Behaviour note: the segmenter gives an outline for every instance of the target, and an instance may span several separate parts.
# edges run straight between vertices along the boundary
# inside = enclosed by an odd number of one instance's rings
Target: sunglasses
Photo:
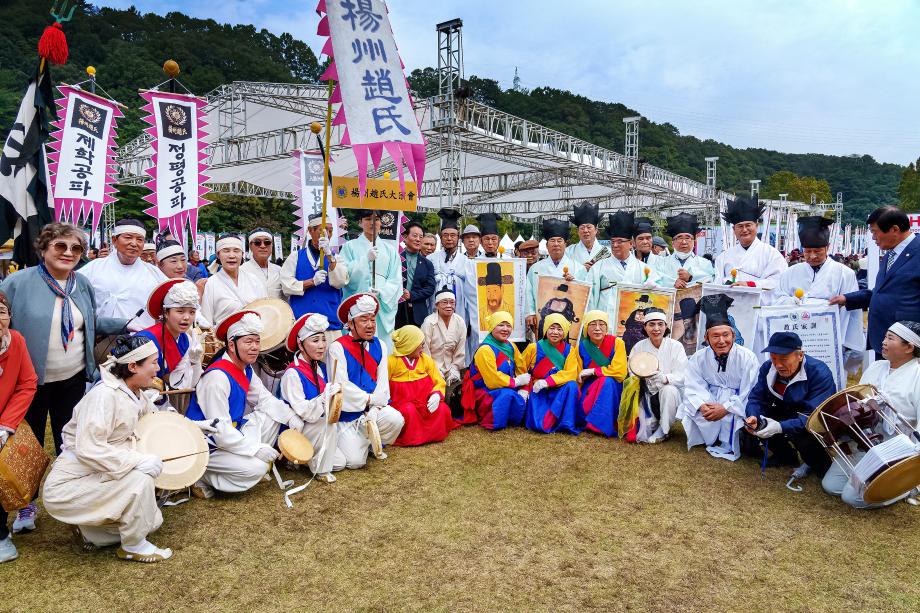
[[[72,245],[62,241],[61,241],[50,244],[56,255],[62,255],[69,250],[73,255],[78,257],[83,254],[84,248],[80,243]]]
[[[250,244],[257,247],[268,246],[272,246],[272,241],[267,239],[257,239],[250,241]]]

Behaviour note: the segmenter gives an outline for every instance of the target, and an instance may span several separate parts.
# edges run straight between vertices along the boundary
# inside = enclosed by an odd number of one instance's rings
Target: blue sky
[[[464,19],[465,74],[493,78],[509,88],[517,66],[524,87],[554,86],[599,100],[623,102],[653,121],[673,123],[682,133],[714,139],[739,147],[763,147],[787,152],[840,154],[867,153],[881,161],[905,164],[920,157],[920,36],[915,35],[920,18],[920,3],[907,0],[787,0],[682,1],[647,0],[567,1],[523,0],[389,0],[390,17],[407,70],[437,65],[435,23],[456,17]],[[288,31],[319,51],[314,0],[97,0],[97,4],[163,14],[174,11],[230,23],[250,23],[278,34]]]

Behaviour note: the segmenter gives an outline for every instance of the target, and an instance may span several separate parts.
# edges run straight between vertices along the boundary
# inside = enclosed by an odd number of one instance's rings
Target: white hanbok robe
[[[375,389],[369,394],[348,380],[348,369],[343,346],[339,343],[332,343],[327,351],[326,372],[333,377],[331,381],[341,384],[343,391],[343,400],[342,413],[353,412],[363,413],[367,407],[381,407],[375,419],[383,445],[389,445],[398,437],[404,425],[404,418],[397,410],[389,405],[388,348],[382,344],[382,356],[377,369],[377,379]],[[366,464],[370,448],[370,442],[365,433],[365,424],[369,414],[363,414],[359,418],[345,422],[341,421],[337,423],[337,458],[344,457],[345,467],[350,469],[361,468]]]
[[[370,262],[367,258],[367,254],[372,245],[363,233],[358,237],[346,242],[338,256],[339,265],[344,264],[347,268],[349,281],[343,289],[345,298],[358,293],[371,291],[372,283],[372,268],[375,275],[375,281],[373,285],[378,293],[378,298],[380,306],[377,317],[377,335],[388,349],[392,348],[391,334],[395,327],[395,321],[398,303],[403,291],[401,263],[394,241],[377,238],[376,244],[377,257],[375,262]]]
[[[564,254],[558,262],[553,262],[552,257],[547,257],[537,262],[531,266],[527,273],[526,279],[527,283],[526,294],[525,315],[537,315],[537,296],[540,276],[563,277],[565,268],[574,277],[577,267],[573,261]]]
[[[265,285],[260,278],[245,270],[241,266],[236,282],[222,269],[210,277],[206,283],[202,301],[201,310],[204,316],[215,327],[232,314],[240,310],[253,301],[268,297]]]
[[[584,265],[587,261],[594,257],[603,246],[596,239],[592,247],[589,251],[581,241],[573,245],[566,247],[565,254],[574,265],[575,269],[572,273],[576,280],[583,281],[590,280],[590,271],[585,270]]]
[[[860,384],[872,384],[889,399],[892,406],[903,419],[916,429],[920,427],[920,361],[913,359],[893,371],[888,360],[875,361],[867,368],[861,377]],[[830,467],[822,480],[822,486],[827,493],[840,496],[844,502],[856,508],[876,508],[889,505],[903,498],[906,494],[884,502],[875,504],[866,503],[863,499],[864,486],[851,480],[848,472],[835,461]],[[858,451],[850,456],[850,460],[854,465],[865,456],[864,452]]]
[[[659,366],[658,372],[666,377],[668,382],[658,388],[646,380],[646,392],[643,396],[639,417],[639,428],[636,440],[643,442],[662,438],[668,434],[675,419],[681,399],[684,386],[684,378],[688,365],[688,360],[683,346],[680,342],[668,337],[664,337],[660,347],[656,348],[650,339],[642,339],[633,346],[631,354],[635,355],[640,352],[645,352],[653,355],[657,358]],[[651,396],[657,394],[660,412],[660,419],[656,420],[651,410]]]
[[[430,355],[435,362],[441,374],[445,379],[452,378],[459,380],[460,374],[468,365],[466,357],[466,325],[463,319],[455,313],[450,318],[449,325],[446,326],[436,311],[427,316],[422,324],[421,329],[425,337],[424,353]],[[455,377],[451,377],[452,372]]]
[[[139,417],[156,410],[146,395],[136,395],[121,381],[116,388],[99,382],[76,405],[72,418],[64,427],[62,433],[62,453],[55,461],[45,482],[42,497],[44,506],[48,513],[63,523],[79,526],[85,538],[99,547],[120,543],[130,546],[138,545],[161,526],[163,519],[156,500],[154,478],[135,469],[144,456],[135,449],[136,437],[134,431]]]
[[[648,287],[654,287],[658,279],[658,273],[650,266],[638,260],[631,252],[624,267],[621,260],[614,257],[607,258],[600,261],[592,267],[589,278],[592,284],[591,294],[588,301],[588,310],[597,309],[605,311],[612,322],[617,320],[617,314],[613,312],[615,300],[616,288],[611,284],[621,284],[644,285]],[[645,268],[649,268],[649,275],[645,274]]]
[[[246,491],[258,483],[269,469],[269,464],[255,457],[255,453],[264,445],[273,446],[278,436],[281,425],[299,425],[290,406],[270,393],[255,374],[249,378],[249,387],[246,397],[247,411],[245,415],[246,422],[239,430],[233,425],[229,410],[230,382],[224,374],[211,369],[202,376],[196,388],[197,402],[206,420],[218,420],[216,433],[209,435],[217,449],[210,454],[206,471],[201,480],[218,491],[233,493]]]
[[[779,282],[780,276],[788,267],[786,260],[777,249],[755,238],[748,249],[744,249],[739,242],[717,256],[715,266],[716,283],[723,284],[732,279],[731,270],[736,270],[735,280],[740,283],[753,282],[756,286],[770,291],[763,291],[760,304],[766,307],[774,303],[774,289]]]
[[[684,378],[684,395],[677,417],[681,419],[687,436],[688,449],[696,445],[705,444],[709,453],[715,457],[734,461],[740,457],[740,440],[736,433],[745,423],[747,398],[757,379],[760,363],[753,352],[743,346],[735,345],[730,350],[725,371],[719,371],[713,350],[709,347],[702,348],[689,358],[688,365]],[[700,406],[710,402],[721,403],[728,411],[728,415],[714,422],[707,421],[699,411]]]
[[[676,252],[657,259],[657,270],[660,277],[659,284],[664,287],[673,288],[678,278],[678,271],[682,269],[687,270],[692,277],[688,285],[694,285],[700,283],[713,283],[715,272],[713,265],[707,259],[692,253],[686,254]]]
[[[95,259],[76,271],[88,279],[93,287],[96,299],[96,316],[129,319],[134,317],[138,310],[145,311],[132,322],[140,329],[152,326],[155,322],[146,311],[147,298],[159,284],[166,281],[167,277],[155,266],[144,262],[139,258],[130,266],[123,265],[118,258],[118,253],[113,251],[108,257]]]
[[[269,260],[267,268],[263,268],[253,259],[245,262],[240,266],[241,270],[245,270],[257,277],[265,284],[267,298],[285,299],[282,289],[281,278],[281,267]]]
[[[784,271],[775,290],[774,304],[826,304],[830,297],[857,291],[858,287],[855,272],[850,268],[828,257],[816,274],[811,266],[804,262],[793,265]],[[857,351],[864,351],[866,346],[865,334],[863,330],[863,311],[860,309],[849,311],[844,307],[839,307],[840,332],[844,347]],[[801,301],[795,298],[795,289],[803,289],[804,295]]]
[[[324,393],[310,399],[306,398],[300,375],[292,368],[288,368],[281,377],[280,386],[281,397],[305,424],[300,431],[307,437],[314,449],[314,456],[308,463],[308,468],[315,474],[324,474],[345,468],[345,457],[337,448],[337,436],[338,430],[336,424],[327,424],[327,416],[329,399]],[[299,353],[294,358],[295,364],[304,361]],[[321,369],[317,368],[316,373],[319,379],[324,379]]]
[[[442,287],[447,286],[453,289],[455,296],[455,314],[462,318],[465,325],[469,324],[470,332],[478,329],[477,277],[473,261],[458,249],[449,261],[445,251],[439,250],[428,256],[434,267],[436,280],[436,294]],[[467,334],[464,328],[464,338],[466,343],[465,354],[471,356],[478,346],[478,334]],[[434,311],[434,295],[428,308]]]

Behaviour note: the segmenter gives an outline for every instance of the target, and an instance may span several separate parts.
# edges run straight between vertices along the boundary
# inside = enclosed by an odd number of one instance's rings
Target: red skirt
[[[399,436],[394,442],[394,446],[413,446],[445,440],[452,429],[459,427],[454,421],[449,408],[442,400],[434,413],[428,411],[427,402],[433,391],[433,383],[429,376],[415,381],[390,381],[390,404],[404,416],[405,424]]]

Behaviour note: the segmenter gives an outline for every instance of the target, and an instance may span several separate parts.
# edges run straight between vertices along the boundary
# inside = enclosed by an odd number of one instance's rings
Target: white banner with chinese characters
[[[293,152],[295,162],[294,181],[294,201],[297,232],[304,240],[299,246],[303,246],[309,238],[307,230],[309,216],[321,214],[322,210],[323,182],[324,163],[322,155],[317,152],[298,151]],[[326,225],[331,225],[333,234],[330,238],[330,244],[334,250],[344,242],[340,228],[338,211],[332,205],[330,184],[326,213]]]
[[[342,144],[351,145],[357,160],[360,194],[364,195],[367,177],[369,155],[374,168],[378,169],[384,150],[395,165],[401,183],[405,181],[405,168],[418,185],[422,185],[425,165],[425,141],[416,118],[408,86],[384,0],[318,0],[317,13],[323,15],[317,30],[317,35],[329,37],[320,52],[333,60],[320,79],[337,81],[330,103],[341,105],[332,124],[345,126]],[[403,185],[399,192],[407,193]]]
[[[51,134],[55,140],[50,143],[49,167],[56,220],[84,225],[92,214],[92,233],[95,233],[101,219],[102,208],[115,200],[114,176],[115,172],[114,152],[116,133],[116,120],[123,115],[117,103],[70,86],[65,85],[58,88],[63,97],[56,101],[60,109],[59,120],[52,123],[57,130]]]
[[[794,332],[800,337],[806,354],[825,363],[832,372],[838,391],[846,386],[847,381],[843,366],[843,340],[840,333],[839,316],[839,308],[835,306],[805,305],[801,306],[780,305],[761,308],[760,316],[764,323],[764,331],[767,340],[775,332]]]
[[[146,170],[151,177],[145,186],[152,192],[144,198],[153,205],[146,213],[157,218],[160,231],[167,229],[185,245],[189,234],[194,237],[197,231],[198,208],[208,203],[204,196],[208,191],[203,184],[208,181],[204,139],[206,135],[203,108],[207,101],[195,96],[154,91],[145,91],[140,94],[148,103],[141,109],[149,113],[143,120],[152,125],[144,131],[153,138],[153,167]]]

